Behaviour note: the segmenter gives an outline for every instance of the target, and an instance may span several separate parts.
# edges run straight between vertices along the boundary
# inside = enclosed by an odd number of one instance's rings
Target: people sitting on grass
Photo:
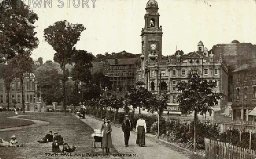
[[[52,131],[49,131],[49,133],[45,135],[46,136],[38,141],[40,143],[44,143],[53,142],[53,138]]]
[[[52,152],[56,153],[61,152],[60,147],[58,146],[60,146],[57,139],[54,139],[52,145]]]
[[[55,132],[53,137],[53,141],[57,140],[55,141],[57,141],[59,145],[63,145],[64,143],[64,141],[63,137],[56,132]]]
[[[9,143],[10,145],[8,146],[13,147],[21,147],[24,145],[22,144],[19,145],[15,135],[12,135]]]
[[[63,152],[74,152],[76,148],[75,146],[69,146],[68,143],[64,143],[63,146]]]

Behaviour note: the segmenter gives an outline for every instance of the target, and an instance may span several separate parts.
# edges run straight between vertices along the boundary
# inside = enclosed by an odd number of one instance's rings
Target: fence
[[[234,146],[228,143],[221,142],[205,138],[205,148],[206,158],[209,159],[255,159],[256,157],[256,152],[252,150],[246,149],[240,147]]]

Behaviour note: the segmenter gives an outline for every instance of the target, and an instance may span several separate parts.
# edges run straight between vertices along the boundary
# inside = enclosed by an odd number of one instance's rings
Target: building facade
[[[116,58],[114,59],[107,59],[105,71],[104,72],[107,77],[108,77],[112,84],[112,90],[117,91],[123,92],[129,90],[135,86],[135,77],[137,68],[138,58]]]
[[[233,71],[234,81],[233,79],[234,89],[234,101],[232,105],[232,116],[234,121],[240,120],[243,121],[253,121],[253,118],[249,116],[250,112],[256,107],[256,65],[252,66],[251,66],[247,64],[243,65],[239,68]]]
[[[175,54],[171,56],[166,57],[162,56],[162,28],[159,23],[158,3],[154,0],[149,0],[146,6],[145,22],[145,26],[142,30],[142,35],[141,33],[142,41],[141,66],[138,70],[137,75],[137,80],[144,84],[147,89],[153,93],[156,94],[164,92],[168,94],[169,100],[169,109],[174,110],[178,109],[177,97],[179,93],[176,89],[176,85],[181,81],[187,81],[188,75],[191,71],[196,72],[203,78],[209,80],[214,80],[217,82],[217,86],[215,89],[216,92],[220,92],[224,94],[223,98],[215,108],[217,110],[224,109],[227,103],[228,87],[228,70],[221,58],[215,58],[215,56],[212,52],[207,50],[204,46],[203,42],[199,42],[197,47],[197,51],[184,54],[182,50],[177,50]]]
[[[32,73],[25,75],[24,80],[23,86],[24,88],[24,99],[27,111],[32,110],[34,110],[39,97],[37,95],[37,84],[35,80],[35,75]],[[22,87],[19,79],[15,78],[12,82],[10,86],[9,99],[10,107],[22,108],[22,96],[21,87]],[[8,104],[8,95],[7,91],[5,87],[4,80],[2,79],[0,79],[0,106],[4,107],[6,108]]]

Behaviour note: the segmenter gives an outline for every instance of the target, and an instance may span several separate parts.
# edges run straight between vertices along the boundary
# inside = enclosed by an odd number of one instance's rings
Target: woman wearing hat
[[[108,155],[109,151],[109,150],[112,146],[112,142],[111,135],[112,129],[110,124],[110,120],[106,118],[105,117],[104,122],[102,125],[101,130],[103,135],[102,140],[102,144],[103,152],[104,154],[104,148],[105,150],[105,151]]]
[[[137,136],[136,145],[137,143],[140,147],[145,146],[145,134],[147,130],[146,127],[146,121],[140,116],[138,120],[137,121],[136,128]]]

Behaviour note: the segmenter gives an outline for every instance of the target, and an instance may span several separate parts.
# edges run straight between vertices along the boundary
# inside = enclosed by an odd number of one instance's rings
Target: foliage
[[[179,107],[182,113],[188,114],[194,111],[202,113],[206,113],[207,111],[211,111],[211,107],[218,104],[218,100],[220,99],[221,95],[221,93],[217,93],[213,92],[213,90],[216,86],[216,82],[214,81],[208,81],[205,79],[200,78],[199,74],[194,73],[190,74],[189,73],[188,82],[179,82],[177,86],[179,92],[180,91],[182,92],[178,96]]]
[[[63,83],[63,105],[65,113],[66,111],[66,85],[65,83],[67,79],[66,76],[66,70],[65,68],[66,64],[70,63],[72,59],[72,57],[76,52],[74,46],[80,39],[81,32],[82,33],[85,29],[85,27],[81,24],[71,24],[65,20],[63,21],[58,21],[44,30],[44,35],[45,39],[53,48],[56,52],[54,55],[54,61],[58,62],[62,68],[63,74],[62,85]]]
[[[205,79],[200,78],[200,76],[196,73],[191,73],[190,75],[189,73],[188,81],[179,82],[177,86],[179,92],[180,91],[182,92],[178,96],[179,107],[182,113],[187,114],[192,113],[190,112],[194,111],[194,151],[196,150],[196,129],[197,117],[197,113],[205,114],[206,112],[210,112],[211,114],[211,107],[218,104],[218,101],[221,97],[221,93],[217,93],[213,92],[213,90],[216,86],[216,82],[214,81],[208,81]]]
[[[128,98],[130,103],[133,107],[134,108],[140,107],[138,108],[144,107],[149,108],[151,100],[153,97],[152,93],[150,92],[146,89],[142,87],[141,87],[137,89],[132,89],[130,93],[128,94]]]
[[[94,57],[91,53],[87,53],[87,51],[81,50],[74,50],[74,53],[72,57],[72,62],[74,62],[74,68],[72,70],[71,75],[73,80],[75,81],[77,80],[86,83],[90,83],[88,82],[92,79],[90,70],[92,67],[92,63],[91,63]]]
[[[109,78],[110,77],[105,76],[102,72],[97,72],[95,73],[94,73],[92,77],[93,81],[93,83],[97,84],[95,85],[102,86],[100,87],[104,89],[107,88],[109,90],[113,89],[112,88],[112,83]]]
[[[3,0],[0,4],[0,52],[7,55],[8,60],[18,54],[25,54],[29,53],[38,46],[38,39],[35,37],[36,33],[34,30],[35,28],[34,24],[38,19],[38,15],[31,10],[30,10],[28,6],[24,4],[25,3],[21,0]]]
[[[164,110],[165,109],[167,109],[167,105],[168,97],[166,94],[160,94],[162,95],[157,95],[152,97],[150,100],[150,104],[148,108],[149,111],[154,112],[158,112],[160,116],[161,117]]]
[[[58,69],[59,67],[54,63],[50,61],[47,61],[47,62],[35,70],[35,74],[38,85],[39,90],[41,93],[43,100],[47,105],[51,105],[53,101],[54,102],[59,102],[62,100],[61,87],[61,83],[60,83],[62,75],[60,73]]]

